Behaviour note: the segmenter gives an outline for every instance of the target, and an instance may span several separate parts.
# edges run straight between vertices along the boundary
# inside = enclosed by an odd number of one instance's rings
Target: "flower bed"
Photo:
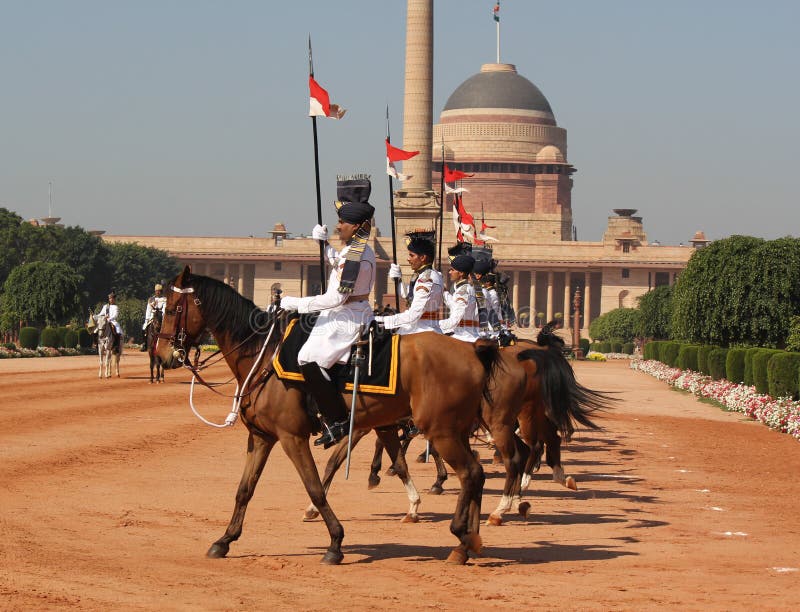
[[[69,356],[73,356],[91,354],[96,354],[96,349],[76,348],[61,348],[39,347],[34,350],[16,347],[12,348],[3,344],[0,348],[0,359],[15,358],[50,357]]]
[[[713,380],[708,376],[692,371],[672,368],[656,360],[631,361],[630,367],[664,381],[677,388],[690,392],[697,396],[712,399],[728,410],[742,413],[753,419],[761,422],[773,429],[790,435],[800,441],[800,402],[793,401],[789,398],[776,398],[756,393],[755,387],[732,383],[726,380]]]

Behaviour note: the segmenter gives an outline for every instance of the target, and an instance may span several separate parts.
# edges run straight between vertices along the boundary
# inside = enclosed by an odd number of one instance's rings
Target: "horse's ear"
[[[183,281],[185,277],[191,275],[191,269],[189,265],[186,265],[176,279],[176,282],[181,285],[183,284],[179,281]]]

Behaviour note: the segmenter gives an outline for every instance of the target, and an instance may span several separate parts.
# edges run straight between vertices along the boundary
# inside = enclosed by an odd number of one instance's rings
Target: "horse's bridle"
[[[164,314],[175,315],[176,319],[175,330],[173,334],[166,334],[159,331],[156,337],[159,339],[167,340],[173,348],[173,355],[181,365],[185,363],[188,352],[184,345],[187,336],[186,331],[188,323],[188,304],[189,294],[194,294],[194,288],[190,287],[182,288],[171,285],[170,288],[180,296],[174,310],[167,310],[165,304]],[[194,302],[195,306],[200,306],[201,302],[199,298],[195,297]]]

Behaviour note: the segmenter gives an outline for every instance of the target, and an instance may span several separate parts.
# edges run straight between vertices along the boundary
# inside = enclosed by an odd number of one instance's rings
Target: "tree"
[[[589,334],[593,340],[598,341],[617,340],[623,342],[631,342],[636,336],[636,331],[639,324],[640,313],[637,309],[627,308],[618,308],[605,313],[590,323]]]
[[[2,308],[4,312],[12,313],[29,324],[38,326],[63,324],[81,315],[81,295],[80,291],[83,279],[66,264],[50,262],[35,262],[27,264],[23,264],[13,269],[3,285]]]
[[[176,260],[165,251],[150,247],[144,247],[134,243],[111,243],[105,245],[109,256],[109,260],[112,270],[112,285],[119,297],[146,299],[152,294],[154,284],[175,277],[180,270]]]
[[[0,208],[0,287],[2,286],[12,269],[21,263],[20,233],[20,229],[23,219],[18,215],[4,208]]]
[[[640,314],[636,334],[641,337],[657,339],[669,339],[671,335],[672,301],[673,286],[664,285],[656,288],[639,297],[638,301]]]

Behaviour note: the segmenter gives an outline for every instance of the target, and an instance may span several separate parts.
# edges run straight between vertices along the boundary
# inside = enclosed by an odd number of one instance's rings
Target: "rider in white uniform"
[[[336,227],[340,240],[346,247],[338,253],[330,245],[326,245],[326,255],[333,268],[329,277],[327,291],[321,295],[305,297],[283,297],[280,304],[283,309],[303,313],[319,312],[318,317],[308,339],[298,353],[297,359],[309,390],[316,401],[326,427],[325,433],[313,443],[327,448],[346,435],[348,427],[347,408],[334,380],[328,370],[338,364],[347,363],[351,347],[359,337],[359,332],[367,328],[373,317],[369,299],[375,276],[375,253],[366,242],[369,236],[374,209],[367,201],[371,187],[368,179],[349,179],[337,183],[339,221]],[[312,232],[313,238],[327,243],[327,227],[318,225]]]
[[[478,307],[473,286],[469,281],[469,277],[475,262],[474,258],[466,254],[461,254],[452,258],[448,276],[454,284],[452,293],[445,293],[445,301],[450,310],[449,318],[439,321],[443,333],[450,334],[457,339],[469,342],[475,342],[479,337]]]
[[[400,283],[402,296],[411,299],[408,309],[402,313],[374,318],[387,329],[393,329],[400,335],[431,331],[441,333],[439,322],[440,315],[439,311],[442,305],[443,282],[442,275],[431,267],[434,259],[435,243],[432,232],[412,232],[407,235],[408,262],[414,272],[408,287]],[[391,263],[389,274],[390,281],[401,278],[400,266]]]
[[[161,284],[156,284],[154,287],[154,295],[149,298],[147,304],[144,322],[142,326],[142,330],[146,330],[154,318],[156,310],[163,316],[167,300],[162,294],[163,288]],[[144,342],[141,349],[143,352],[147,350],[147,335],[145,334]]]
[[[114,342],[114,346],[118,351],[120,347],[120,342],[122,335],[122,328],[117,319],[119,312],[119,308],[116,304],[116,297],[115,292],[112,291],[108,296],[108,303],[104,304],[98,316],[104,316],[107,320],[111,322],[115,332]]]

